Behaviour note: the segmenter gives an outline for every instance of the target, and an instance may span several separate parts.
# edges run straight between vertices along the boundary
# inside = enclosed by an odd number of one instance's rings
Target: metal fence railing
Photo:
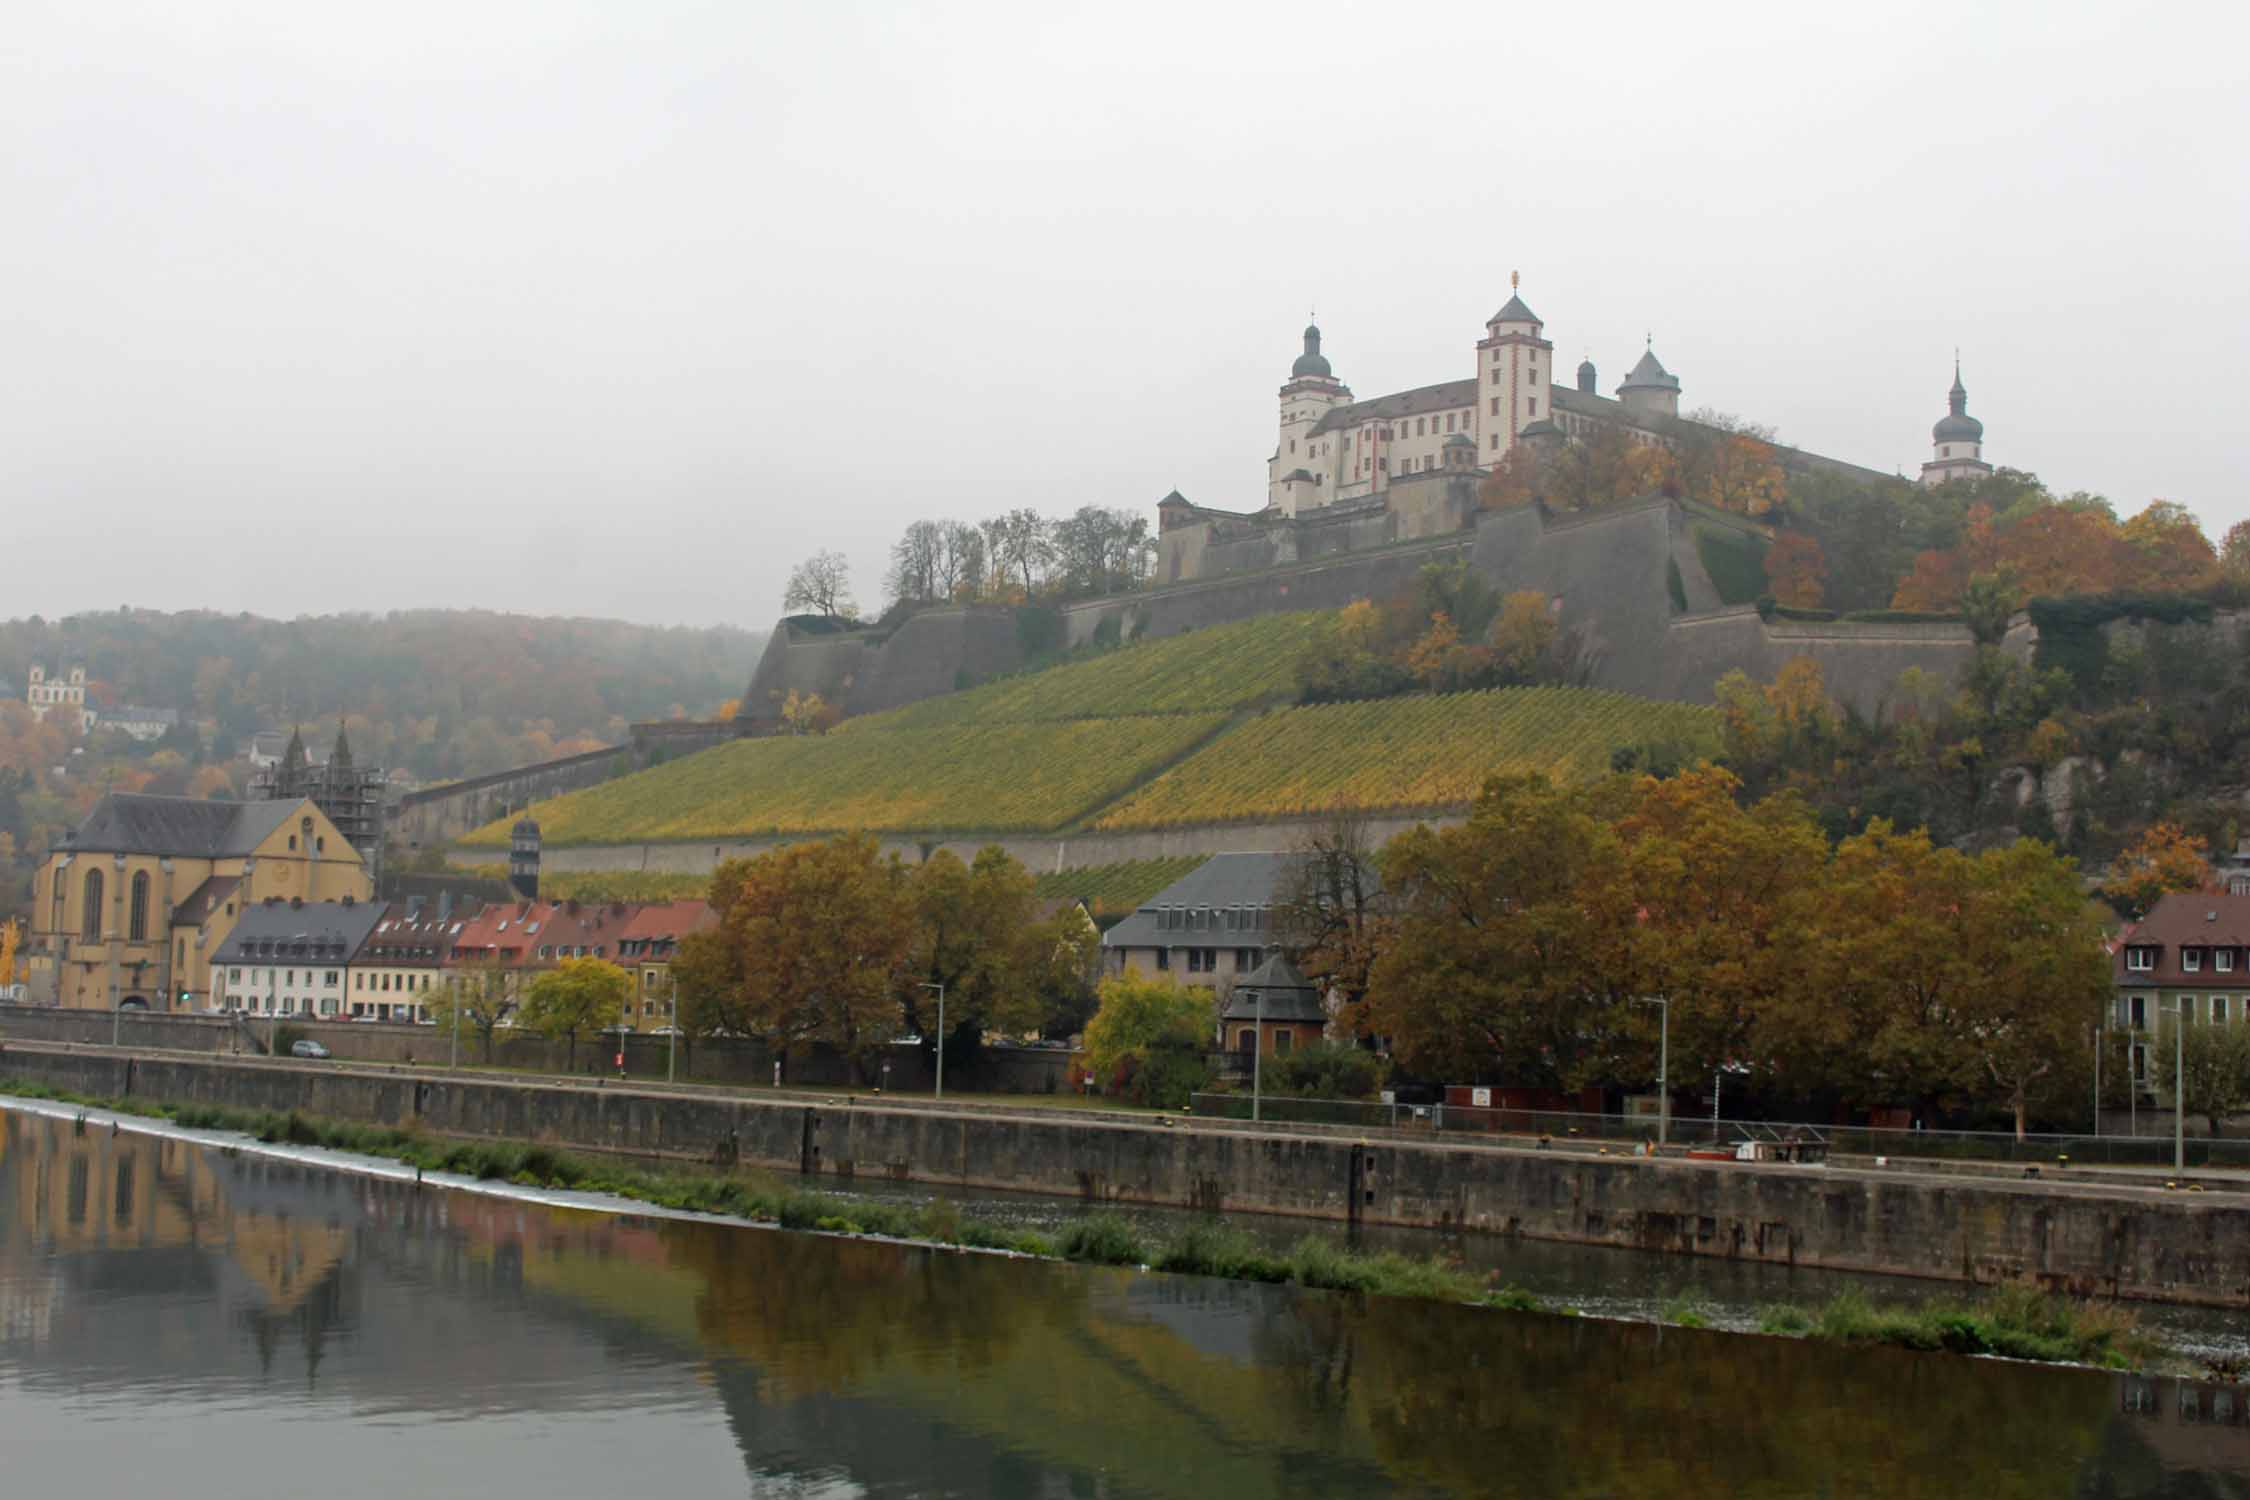
[[[2142,1134],[2029,1134],[2020,1142],[2012,1132],[1887,1129],[1780,1121],[1753,1121],[1674,1115],[1665,1134],[1672,1148],[1730,1149],[1742,1141],[1797,1130],[1813,1132],[1835,1155],[2046,1164],[2066,1158],[2071,1165],[2171,1168],[2175,1155],[2168,1115],[2142,1122]],[[1655,1139],[1659,1122],[1654,1114],[1611,1114],[1311,1099],[1268,1095],[1258,1100],[1257,1116],[1264,1122],[1309,1124],[1466,1137],[1492,1136],[1630,1144]],[[2188,1169],[2250,1169],[2250,1139],[2187,1136],[2183,1145]],[[1207,1119],[1250,1120],[1254,1104],[1248,1092],[1195,1093],[1191,1113]]]

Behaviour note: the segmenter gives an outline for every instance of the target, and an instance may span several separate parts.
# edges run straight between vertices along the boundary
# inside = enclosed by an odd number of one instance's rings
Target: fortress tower
[[[1949,412],[1932,427],[1934,458],[1922,466],[1921,481],[1925,486],[1937,486],[1959,479],[1976,479],[1992,473],[1994,467],[1981,459],[1982,424],[1965,412],[1966,392],[1960,376],[1959,362],[1956,357],[1955,379],[1949,392]]]
[[[1497,463],[1526,425],[1552,417],[1552,343],[1542,338],[1543,324],[1516,293],[1520,278],[1511,272],[1511,298],[1487,323],[1487,334],[1476,346],[1476,395],[1471,414],[1476,426],[1474,434],[1480,461],[1487,466]]]
[[[1291,376],[1279,391],[1280,423],[1276,450],[1269,464],[1269,506],[1293,516],[1300,510],[1324,505],[1334,498],[1328,478],[1335,468],[1333,454],[1322,451],[1338,440],[1332,435],[1316,434],[1316,428],[1331,410],[1351,403],[1351,390],[1333,377],[1329,362],[1320,352],[1321,335],[1317,325],[1308,324],[1303,333],[1303,351],[1293,364]]]

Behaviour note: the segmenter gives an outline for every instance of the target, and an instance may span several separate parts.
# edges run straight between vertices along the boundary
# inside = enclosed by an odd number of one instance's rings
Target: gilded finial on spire
[[[1514,292],[1520,288],[1520,271],[1511,271],[1511,291]]]

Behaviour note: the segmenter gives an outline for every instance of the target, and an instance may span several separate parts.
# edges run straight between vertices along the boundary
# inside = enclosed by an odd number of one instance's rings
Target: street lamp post
[[[943,983],[923,982],[919,987],[936,991],[938,999],[938,1024],[936,1052],[935,1091],[933,1096],[942,1100],[943,1086],[944,1051],[946,1039],[945,1016],[945,987]]]
[[[1258,1122],[1261,1117],[1262,1087],[1262,1055],[1264,1048],[1263,1017],[1264,987],[1260,986],[1255,993],[1254,1004],[1253,1071],[1253,1122]]]
[[[1658,1142],[1660,1146],[1668,1143],[1669,1098],[1668,1091],[1668,995],[1638,999],[1637,1003],[1658,1006],[1660,1013],[1659,1131]]]
[[[667,1084],[674,1083],[676,1074],[677,1042],[678,1038],[676,988],[667,986],[668,1014],[668,1031]]]
[[[2187,1018],[2184,1000],[2176,1000],[2172,1006],[2159,1006],[2160,1013],[2172,1015],[2175,1038],[2175,1069],[2173,1083],[2175,1123],[2175,1172],[2184,1171],[2184,1114],[2185,1092],[2184,1059],[2184,1037]]]

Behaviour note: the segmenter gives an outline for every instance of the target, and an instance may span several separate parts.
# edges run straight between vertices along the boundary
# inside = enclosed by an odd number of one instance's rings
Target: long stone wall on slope
[[[2146,1189],[1923,1177],[1896,1172],[1588,1156],[1576,1153],[1202,1128],[1072,1116],[902,1109],[418,1074],[340,1070],[311,1065],[16,1046],[0,1055],[0,1073],[97,1096],[280,1111],[578,1148],[710,1160],[847,1180],[871,1177],[1224,1211],[1253,1210],[1343,1221],[1489,1231],[1538,1239],[1971,1282],[2032,1278],[2077,1293],[2250,1307],[2250,1198],[2234,1194],[2191,1197]]]
[[[1422,566],[1464,557],[1503,591],[1539,590],[1558,602],[1560,623],[1579,647],[1588,685],[1674,701],[1711,702],[1715,683],[1733,669],[1768,679],[1789,659],[1807,655],[1820,663],[1832,693],[1861,711],[1874,711],[1909,666],[1950,678],[1974,652],[1967,629],[1947,624],[1765,621],[1751,607],[1722,608],[1691,538],[1699,517],[1674,502],[1654,500],[1578,516],[1553,516],[1529,507],[1476,515],[1464,529],[1125,595],[1080,601],[1063,609],[1068,645],[1091,643],[1106,622],[1121,636],[1167,636],[1269,613],[1341,607],[1359,598],[1389,598],[1409,588]],[[914,617],[886,640],[866,632],[799,636],[786,624],[775,632],[747,693],[745,704],[779,704],[791,689],[816,692],[856,713],[900,706],[1016,667],[1023,658],[1006,611],[970,608],[935,610]],[[1668,574],[1676,566],[1690,613],[1674,616]],[[2029,652],[2030,636],[2021,632],[2013,648]],[[1700,525],[1737,524],[1702,515]]]
[[[1304,847],[1307,838],[1325,829],[1325,819],[1305,819],[1195,826],[1124,832],[995,835],[981,838],[940,835],[882,835],[881,849],[913,861],[945,848],[968,862],[982,848],[996,845],[1036,873],[1187,854],[1287,852]],[[543,870],[557,872],[640,870],[668,873],[709,873],[723,860],[750,857],[804,839],[805,835],[684,842],[547,847],[543,854]],[[1421,822],[1444,825],[1460,821],[1466,810],[1370,818],[1365,827],[1377,843]]]

